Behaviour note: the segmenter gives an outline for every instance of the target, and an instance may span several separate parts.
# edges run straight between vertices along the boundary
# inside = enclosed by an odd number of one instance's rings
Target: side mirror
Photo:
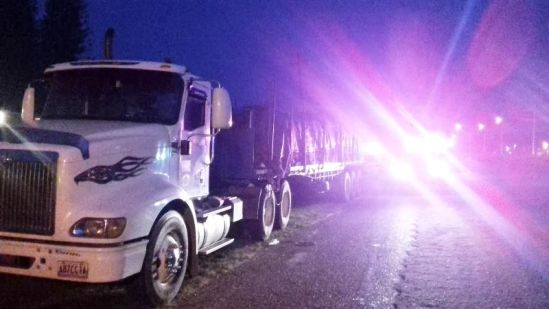
[[[232,127],[232,111],[231,102],[229,94],[227,90],[222,88],[216,88],[213,90],[212,103],[212,118],[211,122],[214,129],[227,129]]]
[[[34,126],[36,125],[36,121],[34,116],[35,102],[35,89],[32,87],[27,87],[27,88],[24,93],[22,104],[22,110],[21,117],[24,124],[30,126]]]

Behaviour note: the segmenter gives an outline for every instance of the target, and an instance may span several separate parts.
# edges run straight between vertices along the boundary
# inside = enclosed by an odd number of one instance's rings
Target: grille
[[[38,152],[14,150],[0,150],[0,231],[8,232],[45,235],[53,235],[55,223],[56,170],[57,166],[58,154],[54,152]]]

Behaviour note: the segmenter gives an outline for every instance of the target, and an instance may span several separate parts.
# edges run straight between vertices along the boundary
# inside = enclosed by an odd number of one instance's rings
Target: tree
[[[45,15],[41,24],[41,53],[42,65],[46,66],[51,64],[76,60],[87,49],[87,37],[88,35],[86,7],[83,0],[46,0],[45,5]]]
[[[27,84],[32,78],[36,71],[34,52],[36,27],[35,17],[36,9],[36,4],[34,0],[0,0],[0,106],[10,109],[14,109],[18,107],[21,101],[23,92]]]

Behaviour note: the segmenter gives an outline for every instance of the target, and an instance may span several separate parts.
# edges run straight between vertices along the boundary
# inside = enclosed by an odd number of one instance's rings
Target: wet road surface
[[[548,241],[547,226],[543,227],[545,234],[528,234],[522,238],[532,240],[533,251],[526,254],[513,245],[511,240],[491,222],[487,222],[478,214],[478,210],[467,206],[461,199],[448,197],[442,204],[432,204],[419,197],[386,195],[345,204],[324,204],[315,206],[318,210],[332,215],[275,246],[268,247],[237,271],[222,277],[204,290],[185,295],[181,302],[192,307],[201,308],[277,307],[284,308],[402,308],[434,307],[441,308],[549,308],[549,289],[547,255]]]

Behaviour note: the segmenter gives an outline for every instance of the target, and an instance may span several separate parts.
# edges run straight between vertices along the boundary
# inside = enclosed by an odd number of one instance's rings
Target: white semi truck
[[[226,237],[234,222],[248,220],[256,237],[266,240],[275,225],[284,228],[289,222],[292,199],[290,184],[299,183],[308,176],[313,180],[337,180],[346,194],[349,189],[351,172],[346,165],[317,164],[313,166],[301,160],[298,168],[287,165],[283,172],[269,171],[270,166],[260,163],[252,176],[231,178],[230,163],[219,173],[209,173],[215,156],[224,156],[223,152],[215,151],[214,144],[217,133],[232,126],[232,111],[228,92],[217,83],[204,80],[175,64],[131,61],[101,60],[57,64],[46,68],[42,85],[47,87],[47,95],[39,101],[32,83],[23,97],[22,126],[3,125],[0,129],[0,273],[91,283],[115,282],[130,278],[132,285],[153,305],[167,304],[176,296],[182,285],[185,274],[196,269],[198,255],[211,253],[232,243],[233,239]],[[234,147],[226,143],[220,149],[234,155],[250,141],[236,139]]]

